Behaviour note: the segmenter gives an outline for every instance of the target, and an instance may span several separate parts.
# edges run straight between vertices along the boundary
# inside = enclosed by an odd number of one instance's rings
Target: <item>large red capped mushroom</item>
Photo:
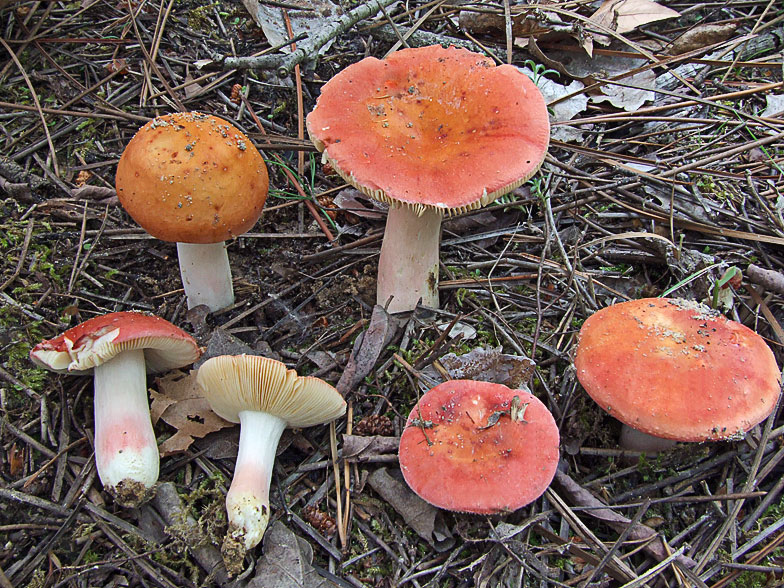
[[[346,68],[325,84],[315,108],[306,119],[310,137],[323,156],[346,181],[369,196],[391,204],[379,264],[377,302],[383,306],[391,295],[390,312],[412,311],[420,298],[425,306],[438,307],[438,273],[441,217],[446,214],[479,208],[521,185],[536,172],[544,158],[549,141],[549,123],[545,100],[531,80],[512,65],[496,66],[490,58],[462,49],[434,46],[397,51],[382,61],[371,56]]]
[[[600,310],[587,319],[581,329],[574,363],[578,379],[588,393],[605,411],[633,429],[655,437],[679,441],[725,440],[740,436],[771,414],[780,393],[780,371],[772,352],[762,338],[744,325],[730,320],[705,305],[680,299],[650,298],[621,303]]]
[[[231,273],[225,242],[248,231],[259,219],[268,193],[268,176],[265,162],[250,140],[230,123],[217,117],[196,112],[186,112],[157,117],[143,126],[125,148],[117,168],[116,183],[118,198],[125,209],[138,224],[157,239],[177,243],[180,270],[189,308],[205,303],[213,312],[234,303]]]
[[[538,498],[548,487],[555,473],[559,458],[559,432],[552,415],[538,399],[525,390],[513,390],[499,384],[469,380],[450,380],[425,393],[410,414],[400,442],[399,461],[404,478],[413,491],[427,502],[448,510],[483,514],[502,513],[516,510]]]
[[[70,329],[55,338],[41,342],[31,350],[30,357],[37,365],[56,372],[80,375],[94,372],[94,394],[95,457],[98,474],[105,487],[122,505],[135,506],[150,497],[158,477],[159,453],[150,417],[147,395],[146,372],[161,372],[193,363],[202,354],[199,346],[191,336],[162,318],[136,312],[116,312],[93,318]]]

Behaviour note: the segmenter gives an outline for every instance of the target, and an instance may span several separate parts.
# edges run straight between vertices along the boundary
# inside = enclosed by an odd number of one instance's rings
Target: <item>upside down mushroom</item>
[[[231,574],[241,572],[244,555],[261,541],[269,520],[269,492],[277,446],[283,430],[288,427],[308,427],[334,420],[345,413],[346,403],[338,391],[324,381],[314,377],[302,377],[279,361],[263,357],[246,355],[232,356],[225,355],[211,358],[202,364],[198,370],[197,381],[215,413],[228,421],[240,424],[240,441],[234,475],[226,500],[229,528],[222,550],[227,569]]]

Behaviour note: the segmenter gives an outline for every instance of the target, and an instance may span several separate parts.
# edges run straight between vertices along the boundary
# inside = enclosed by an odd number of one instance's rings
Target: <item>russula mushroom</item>
[[[327,383],[315,377],[301,377],[282,363],[265,357],[244,355],[232,356],[225,355],[210,358],[199,367],[197,380],[214,412],[228,421],[240,424],[240,440],[234,475],[226,500],[229,528],[222,550],[227,569],[232,573],[240,571],[245,553],[261,541],[269,519],[269,492],[276,450],[281,434],[286,427],[308,427],[332,421],[345,413],[346,403],[338,391]]]
[[[215,311],[233,304],[234,296],[230,268],[225,241],[245,233],[258,221],[268,193],[268,173],[262,157],[248,138],[231,124],[214,116],[193,112],[159,116],[141,127],[126,147],[117,168],[116,187],[119,200],[131,217],[152,236],[165,241],[176,242],[182,280],[189,308],[203,304]]]
[[[56,372],[81,375],[93,372],[94,393],[95,460],[100,481],[121,505],[136,506],[150,497],[158,477],[159,453],[150,417],[147,393],[146,372],[162,372],[193,363],[202,354],[199,346],[191,336],[162,318],[137,312],[115,312],[90,319],[66,331],[57,337],[40,343],[31,350],[30,357],[37,365]]]
[[[425,501],[446,510],[483,514],[505,513],[516,510],[535,500],[546,490],[554,476],[559,459],[559,432],[553,417],[541,401],[525,390],[513,390],[500,384],[469,380],[451,380],[437,386],[423,395],[410,414],[400,441],[399,460],[403,475],[410,488]]]
[[[769,415],[774,408],[780,393],[780,372],[772,352],[762,338],[749,328],[700,303],[677,299],[647,298],[617,304],[601,309],[586,320],[581,328],[574,363],[577,377],[585,390],[606,412],[643,435],[624,431],[621,444],[626,448],[652,452],[660,447],[647,444],[646,437],[695,442],[738,438]],[[641,439],[633,445],[626,441],[627,437]]]
[[[549,142],[549,122],[545,101],[533,82],[512,65],[496,66],[491,59],[464,49],[433,46],[397,51],[382,61],[371,56],[345,68],[324,85],[313,111],[307,117],[308,134],[316,147],[344,180],[370,197],[390,204],[378,270],[377,303],[384,306],[392,295],[389,312],[413,311],[419,299],[425,306],[438,308],[438,281],[441,216],[479,208],[520,186],[535,173],[543,161]]]

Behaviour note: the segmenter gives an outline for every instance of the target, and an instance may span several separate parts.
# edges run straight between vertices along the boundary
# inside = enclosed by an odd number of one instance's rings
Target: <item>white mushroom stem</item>
[[[212,312],[228,307],[234,303],[234,296],[230,266],[226,247],[224,242],[209,244],[195,244],[178,242],[177,247],[181,276],[189,309],[199,305],[207,305]]]
[[[377,303],[382,306],[386,305],[389,298],[394,297],[386,310],[392,313],[413,311],[420,299],[425,307],[438,308],[438,288],[440,233],[442,215],[437,210],[427,209],[419,215],[409,207],[398,207],[390,206],[379,262],[377,289]]]
[[[281,434],[286,427],[286,421],[267,413],[255,411],[241,411],[239,415],[241,428],[238,454],[232,482],[227,495],[226,503],[229,525],[229,540],[242,545],[248,551],[261,541],[269,520],[269,492],[276,451]]]
[[[627,450],[644,452],[649,455],[654,455],[659,452],[668,450],[675,446],[677,441],[654,436],[635,429],[623,423],[619,443],[620,447]]]
[[[159,471],[159,452],[151,422],[147,394],[144,352],[140,350],[123,351],[110,360],[94,368],[95,457],[98,474],[104,486],[115,494],[122,503],[133,505],[147,498],[147,491],[155,485]]]

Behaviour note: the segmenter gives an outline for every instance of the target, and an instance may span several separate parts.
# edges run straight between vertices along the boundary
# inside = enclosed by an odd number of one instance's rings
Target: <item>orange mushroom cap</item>
[[[230,123],[214,116],[193,112],[160,116],[147,123],[137,132],[124,151],[117,168],[116,185],[119,200],[131,217],[150,234],[164,241],[201,244],[217,243],[243,234],[257,222],[268,194],[268,174],[263,158],[247,137]]]
[[[541,402],[527,391],[510,389],[500,384],[468,380],[451,380],[437,386],[424,394],[410,415],[400,442],[399,459],[404,478],[413,491],[427,502],[447,510],[485,514],[509,512],[516,510],[538,498],[548,487],[555,473],[559,458],[559,433],[552,415]]]
[[[761,337],[748,328],[699,303],[676,299],[650,298],[616,304],[598,311],[586,320],[581,329],[574,363],[578,379],[591,397],[607,412],[630,427],[657,437],[682,441],[722,440],[741,435],[767,417],[773,410],[780,393],[780,372],[772,352]]]
[[[345,180],[366,194],[379,200],[412,207],[416,210],[432,208],[444,211],[461,211],[480,207],[519,186],[534,174],[543,161],[549,142],[549,121],[545,101],[535,84],[512,65],[496,66],[491,59],[464,49],[437,46],[399,50],[383,60],[369,57],[347,67],[324,85],[316,106],[307,118],[307,128],[312,141]]]

